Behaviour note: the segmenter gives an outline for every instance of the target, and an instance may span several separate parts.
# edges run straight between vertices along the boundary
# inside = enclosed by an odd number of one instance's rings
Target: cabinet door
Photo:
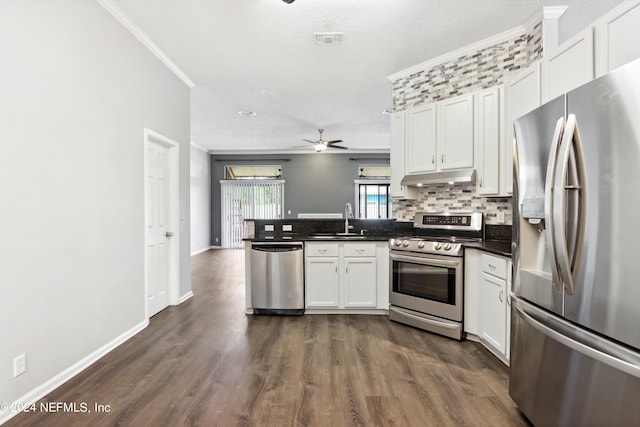
[[[542,102],[544,103],[561,95],[581,85],[590,81],[594,78],[594,64],[593,31],[592,27],[588,27],[563,44],[554,52],[542,60]]]
[[[376,297],[377,293],[376,268],[376,258],[344,258],[345,271],[344,276],[344,308],[376,308],[377,301]]]
[[[476,155],[475,167],[478,174],[476,184],[478,194],[498,194],[499,190],[500,167],[501,125],[501,95],[502,91],[497,87],[478,92],[475,96],[476,106],[475,110],[476,114],[476,145],[475,149]]]
[[[305,283],[305,295],[306,307],[311,308],[339,308],[339,288],[338,257],[308,257],[306,260]]]
[[[502,157],[501,180],[501,194],[511,194],[513,185],[513,152],[514,130],[513,121],[541,105],[540,63],[536,63],[526,69],[515,73],[509,74],[505,80],[505,126],[504,130],[505,138],[505,144],[503,144]]]
[[[482,272],[481,291],[481,338],[498,352],[504,355],[506,348],[506,281]]]
[[[618,67],[640,57],[640,15],[640,0],[636,0],[623,3],[597,21],[595,25],[596,63],[596,76],[601,76]]]
[[[390,182],[390,193],[392,198],[405,199],[413,199],[417,198],[417,189],[400,185],[401,181],[405,175],[405,111],[393,113],[390,117],[391,146],[390,153],[390,167],[391,171]]]
[[[474,151],[473,94],[448,99],[438,103],[438,133],[437,156],[436,161],[440,170],[456,169],[473,167]]]
[[[436,147],[437,143],[436,116],[436,104],[430,104],[406,111],[406,129],[405,160],[406,170],[407,174],[436,171]]]

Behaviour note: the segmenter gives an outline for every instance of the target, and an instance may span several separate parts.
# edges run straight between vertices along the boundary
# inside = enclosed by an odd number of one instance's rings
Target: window
[[[284,211],[284,180],[276,179],[282,177],[282,169],[280,165],[226,165],[225,170],[225,180],[221,180],[221,204],[222,248],[242,248],[245,235],[244,219],[273,219],[282,218]]]
[[[241,165],[227,165],[225,168],[225,180],[248,179],[277,179],[282,177],[282,168],[278,165],[255,165],[251,166]]]
[[[391,200],[389,193],[389,183],[384,181],[360,180],[356,180],[356,190],[357,212],[358,218],[380,219],[381,218],[391,218],[392,213]]]
[[[390,166],[387,164],[380,164],[378,165],[360,165],[358,168],[358,174],[360,179],[355,179],[355,188],[356,212],[358,218],[367,218],[371,219],[392,218],[392,209],[389,191]]]

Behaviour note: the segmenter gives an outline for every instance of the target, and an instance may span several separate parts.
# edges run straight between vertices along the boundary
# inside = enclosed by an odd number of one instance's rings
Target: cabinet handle
[[[488,267],[492,269],[496,269],[496,266],[491,264],[488,264]]]
[[[435,155],[436,154],[432,155],[432,164],[435,164]]]
[[[499,293],[499,298],[500,302],[503,302],[504,300],[504,296],[503,292],[505,291],[501,290]]]
[[[345,273],[348,274],[348,267],[345,267]]]
[[[335,272],[338,273],[338,268],[336,265],[335,270]]]
[[[321,253],[326,253],[327,251],[327,249],[318,249],[318,252]]]
[[[362,254],[364,251],[364,249],[356,249],[356,251],[358,254]]]
[[[482,177],[480,177],[479,180],[479,187],[482,187]]]
[[[441,163],[444,163],[444,155],[442,152],[441,157]]]

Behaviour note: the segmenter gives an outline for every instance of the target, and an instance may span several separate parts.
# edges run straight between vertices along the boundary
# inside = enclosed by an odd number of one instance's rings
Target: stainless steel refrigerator
[[[536,426],[640,426],[640,61],[635,61],[553,100],[515,121],[513,216],[514,266],[511,337],[510,395],[527,418]]]

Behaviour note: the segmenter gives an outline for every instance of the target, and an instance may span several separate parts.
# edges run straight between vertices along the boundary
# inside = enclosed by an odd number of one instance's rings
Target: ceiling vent
[[[313,34],[316,44],[339,44],[341,41],[344,33],[340,32],[318,32]]]

